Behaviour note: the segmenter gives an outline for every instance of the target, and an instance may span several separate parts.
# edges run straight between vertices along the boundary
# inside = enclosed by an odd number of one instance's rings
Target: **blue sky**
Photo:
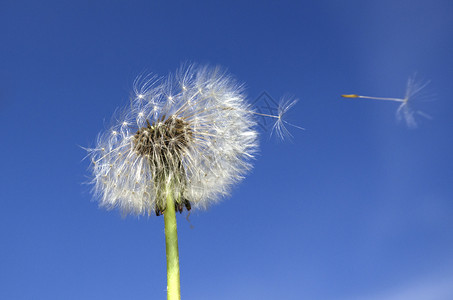
[[[291,129],[294,139],[288,143],[270,139],[265,131],[261,136],[261,149],[251,173],[235,188],[231,196],[207,211],[192,212],[189,223],[183,214],[178,218],[183,299],[412,299],[453,299],[453,143],[452,136],[453,84],[453,1],[259,1],[5,1],[0,4],[0,125],[4,128],[0,150],[3,158],[0,179],[0,299],[166,299],[165,248],[162,217],[122,219],[118,212],[99,209],[91,196],[89,186],[83,184],[90,176],[83,146],[93,146],[97,133],[103,130],[116,109],[127,104],[135,77],[145,71],[165,75],[187,61],[223,65],[245,85],[251,102],[264,90],[277,100],[286,93],[301,99],[286,118],[307,130]],[[423,103],[423,109],[432,119],[420,119],[418,129],[409,129],[394,118],[398,104],[361,99],[341,99],[340,94],[349,93],[388,97],[403,97],[407,78],[416,72],[420,78],[432,81],[425,90],[433,101]]]

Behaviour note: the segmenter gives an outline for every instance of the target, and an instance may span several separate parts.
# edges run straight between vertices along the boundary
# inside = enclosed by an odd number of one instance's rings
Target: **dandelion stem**
[[[175,204],[172,193],[167,186],[166,208],[164,214],[166,244],[167,273],[167,300],[180,300],[180,280],[179,257],[178,248],[177,227],[175,209]]]

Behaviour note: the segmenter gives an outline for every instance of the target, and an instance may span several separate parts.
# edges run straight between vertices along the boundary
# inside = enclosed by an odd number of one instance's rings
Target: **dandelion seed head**
[[[180,69],[176,74],[162,80],[152,76],[140,76],[134,83],[134,94],[130,104],[121,114],[121,119],[108,130],[100,134],[95,148],[89,150],[91,161],[93,190],[101,206],[111,209],[118,208],[125,214],[141,215],[154,213],[161,214],[165,209],[165,199],[170,192],[176,201],[177,209],[181,212],[184,207],[206,208],[228,194],[233,184],[239,182],[251,167],[250,161],[256,152],[258,135],[252,109],[247,103],[242,88],[227,74],[219,68],[192,65]]]

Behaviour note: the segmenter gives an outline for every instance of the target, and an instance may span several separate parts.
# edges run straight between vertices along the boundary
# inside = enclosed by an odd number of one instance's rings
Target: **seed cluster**
[[[179,175],[178,182],[186,182],[185,173],[182,161],[184,153],[192,139],[192,131],[187,123],[183,119],[172,116],[168,118],[164,115],[156,122],[151,125],[148,119],[146,122],[147,126],[139,129],[134,136],[133,141],[135,150],[139,155],[147,157],[151,165],[158,165],[164,167],[159,169],[164,173],[170,169],[177,172],[171,172]],[[189,200],[183,198],[175,200],[175,210],[182,213],[184,206],[188,211],[192,208]],[[155,206],[155,211],[157,216],[161,215],[165,210],[166,206],[164,201],[158,201]],[[155,180],[168,177],[166,174],[160,174],[164,176],[156,176]]]
[[[135,151],[140,155],[146,156],[152,159],[158,159],[165,163],[166,161],[168,164],[168,155],[174,156],[175,155],[180,156],[187,147],[192,137],[192,131],[186,122],[179,118],[171,117],[165,120],[165,116],[163,116],[159,122],[154,123],[151,125],[148,119],[146,120],[147,126],[140,128],[134,136],[134,141]]]
[[[100,134],[95,147],[88,150],[92,161],[92,181],[94,194],[98,197],[100,205],[109,209],[118,208],[124,215],[128,214],[139,215],[162,214],[166,208],[165,204],[168,197],[174,198],[177,211],[196,209],[204,209],[229,194],[231,187],[242,179],[244,174],[251,168],[251,160],[257,149],[257,140],[256,123],[253,112],[246,100],[241,86],[221,69],[207,66],[193,66],[181,67],[181,69],[165,78],[157,79],[151,76],[138,77],[134,85],[134,92],[129,105],[119,112],[110,128]]]

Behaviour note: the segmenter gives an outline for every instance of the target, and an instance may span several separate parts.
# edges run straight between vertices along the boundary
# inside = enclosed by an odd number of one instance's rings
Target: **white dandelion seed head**
[[[257,149],[257,137],[256,124],[252,110],[245,100],[243,89],[227,74],[219,68],[193,65],[181,68],[176,74],[162,80],[152,76],[140,76],[134,83],[134,95],[118,122],[99,136],[95,148],[88,150],[92,163],[92,182],[94,192],[102,206],[109,209],[118,208],[125,214],[141,215],[154,213],[159,214],[165,210],[165,198],[169,192],[175,199],[177,208],[181,213],[183,205],[189,210],[191,205],[200,208],[205,208],[230,192],[231,186],[242,179],[244,174],[251,168],[250,161]]]

